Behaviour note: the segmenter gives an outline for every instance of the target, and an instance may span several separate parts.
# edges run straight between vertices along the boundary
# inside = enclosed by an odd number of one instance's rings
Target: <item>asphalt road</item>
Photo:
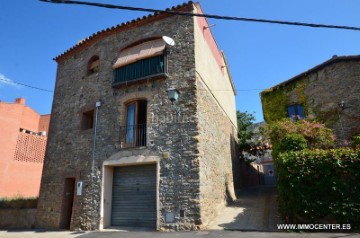
[[[148,231],[138,232],[130,231],[132,232],[124,231],[101,231],[81,233],[66,231],[39,231],[34,230],[30,231],[0,231],[0,238],[154,238],[152,237],[161,238],[232,238],[299,238],[360,238],[360,233],[299,233],[277,232],[253,232],[231,231],[217,230],[219,231],[204,231],[182,232],[152,232]]]
[[[360,234],[352,233],[305,233],[265,232],[251,232],[229,231],[198,231],[196,232],[172,232],[168,233],[160,232],[94,232],[78,236],[78,238],[143,238],[145,237],[168,238],[217,238],[221,237],[228,238],[240,238],[244,237],[249,238],[298,238],[296,237],[305,238],[351,238],[360,237]]]

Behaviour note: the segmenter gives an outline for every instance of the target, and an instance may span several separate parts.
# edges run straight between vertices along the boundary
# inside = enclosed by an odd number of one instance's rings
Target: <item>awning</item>
[[[165,43],[162,39],[158,39],[158,40],[149,41],[124,50],[122,51],[121,52],[117,60],[113,66],[113,70],[120,67],[137,61],[143,59],[163,54],[163,52],[165,48]]]

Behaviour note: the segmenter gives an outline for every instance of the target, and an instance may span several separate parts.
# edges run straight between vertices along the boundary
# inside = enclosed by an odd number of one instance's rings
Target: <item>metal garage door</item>
[[[113,180],[112,207],[111,222],[111,226],[145,227],[156,228],[156,222],[156,165],[144,165],[142,166],[136,166],[114,167]]]

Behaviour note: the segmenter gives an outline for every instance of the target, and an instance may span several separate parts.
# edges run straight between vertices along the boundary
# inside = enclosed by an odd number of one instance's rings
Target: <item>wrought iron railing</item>
[[[130,148],[141,147],[146,146],[147,136],[147,128],[146,124],[140,124],[136,125],[132,125],[126,126],[120,128],[120,140],[121,148]]]

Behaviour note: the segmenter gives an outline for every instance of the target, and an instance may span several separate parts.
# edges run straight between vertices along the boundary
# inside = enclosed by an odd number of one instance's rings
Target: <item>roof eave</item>
[[[72,55],[80,51],[93,44],[99,40],[107,36],[124,31],[137,27],[147,24],[151,22],[163,19],[175,15],[170,13],[153,13],[155,14],[150,14],[127,22],[116,25],[97,32],[86,38],[80,42],[54,58],[53,58],[58,64],[62,62]],[[194,5],[193,1],[189,1],[189,2],[178,5],[171,8],[167,8],[166,11],[190,11],[194,10]]]
[[[360,55],[352,55],[350,56],[334,56],[330,59],[308,70],[289,79],[274,86],[269,88],[262,91],[261,94],[270,92],[286,86],[303,78],[303,77],[320,70],[328,66],[338,62],[345,61],[360,60]]]

